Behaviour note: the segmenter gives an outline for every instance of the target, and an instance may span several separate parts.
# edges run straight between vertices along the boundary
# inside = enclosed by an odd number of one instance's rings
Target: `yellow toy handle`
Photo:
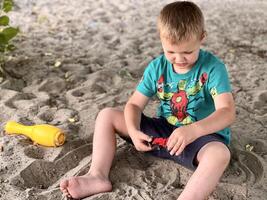
[[[7,134],[21,134],[26,136],[36,143],[44,146],[53,147],[60,146],[64,144],[65,140],[65,134],[58,128],[54,126],[46,124],[44,124],[29,126],[23,125],[19,123],[12,121],[8,121],[5,127],[5,130]]]

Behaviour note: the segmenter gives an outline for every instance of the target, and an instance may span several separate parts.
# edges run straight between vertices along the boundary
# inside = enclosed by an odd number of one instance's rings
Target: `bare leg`
[[[66,196],[71,197],[77,199],[93,195],[94,194],[111,191],[112,187],[111,183],[109,179],[109,174],[113,159],[115,154],[116,148],[116,139],[115,134],[116,132],[122,135],[127,136],[127,129],[125,123],[123,112],[116,109],[110,108],[104,108],[98,115],[95,125],[95,129],[93,141],[93,146],[92,161],[91,166],[89,171],[86,175],[78,177],[74,177],[64,180],[60,183],[60,187],[62,191]]]
[[[196,170],[191,177],[186,186],[184,190],[179,197],[178,200],[203,200],[207,198],[212,192],[215,188],[218,183],[221,176],[228,165],[230,160],[230,153],[227,147],[223,144],[219,142],[212,142],[202,147],[197,156],[197,161],[198,159],[199,164]]]

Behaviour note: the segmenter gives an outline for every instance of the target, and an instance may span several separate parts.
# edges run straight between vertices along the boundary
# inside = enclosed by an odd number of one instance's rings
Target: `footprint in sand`
[[[114,167],[112,168],[111,179],[114,184],[114,194],[121,194],[124,198],[128,199],[148,199],[146,200],[154,199],[160,194],[161,196],[166,194],[166,198],[161,199],[177,199],[177,194],[181,188],[180,171],[177,164],[171,161],[165,160],[160,159],[152,156],[141,153],[136,151],[133,146],[129,145],[124,145],[118,149],[114,162]],[[144,184],[139,185],[141,181]],[[172,197],[172,191],[173,193],[175,197]]]
[[[252,147],[253,147],[252,151],[256,154],[262,157],[265,157],[267,154],[267,145],[265,141],[261,140],[248,140],[247,143],[248,144]]]
[[[255,95],[253,105],[253,108],[258,111],[257,112],[258,114],[263,115],[267,114],[267,90],[264,90],[259,92]]]
[[[78,90],[74,90],[72,93],[73,96],[76,97],[83,97],[85,93],[86,92],[82,90],[84,89],[76,89]]]
[[[247,181],[252,184],[254,184],[260,182],[263,176],[264,170],[262,161],[261,161],[257,155],[251,152],[244,151],[240,151],[239,153],[240,155],[239,160],[240,166],[245,172],[247,176]]]
[[[13,177],[12,176],[10,180],[10,184],[24,189],[29,188],[36,188],[45,189],[51,186],[56,182],[66,173],[78,165],[81,160],[86,157],[90,153],[91,145],[87,144],[81,145],[77,148],[69,150],[72,147],[78,146],[70,143],[66,143],[61,151],[66,153],[65,154],[57,157],[53,162],[39,159],[45,156],[43,152],[33,147],[26,149],[24,153],[29,157],[36,159],[27,166],[21,170]],[[81,140],[79,143],[82,144]]]
[[[246,144],[240,146],[245,148],[249,144],[247,147],[254,147],[251,149],[244,150],[239,147],[232,147],[232,159],[230,164],[228,168],[224,174],[220,183],[217,189],[214,194],[216,198],[215,199],[219,197],[223,199],[234,199],[243,200],[247,199],[248,191],[248,185],[253,186],[261,186],[264,179],[264,164],[263,155],[266,155],[267,146],[264,142],[259,140],[254,140],[246,139],[240,143]]]
[[[177,167],[178,165],[174,163],[171,161],[166,160],[156,159],[156,161],[154,165],[151,168],[151,173],[147,172],[146,171],[146,176],[152,186],[158,186],[154,189],[160,190],[160,189],[164,191],[168,189],[170,187],[181,188],[180,177],[180,173]],[[162,188],[158,188],[161,184]],[[158,161],[159,163],[160,164],[156,164]]]
[[[34,146],[28,146],[30,147],[26,147],[24,150],[24,153],[27,157],[35,159],[43,159],[44,157],[44,152],[45,154],[44,150],[38,147]]]
[[[75,83],[77,85],[80,83],[85,81],[87,75],[92,73],[93,72],[91,67],[87,65],[89,64],[87,63],[83,64],[78,62],[83,62],[83,60],[77,60],[78,64],[68,63],[64,63],[63,67],[62,65],[62,70],[65,74],[65,78],[67,82]]]
[[[25,108],[25,101],[29,101],[30,102],[32,100],[37,98],[34,94],[30,93],[18,93],[12,97],[11,98],[6,100],[5,103],[6,106],[14,109],[18,109],[24,106]]]
[[[260,183],[264,175],[264,165],[261,157],[259,156],[255,153],[250,151],[237,149],[234,149],[233,154],[233,162],[237,165],[239,172],[238,178],[240,179],[240,176],[245,176],[245,180],[242,181],[251,184],[255,184]]]
[[[70,105],[78,104],[78,105],[82,102],[94,99],[95,100],[104,96],[102,95],[106,95],[105,96],[109,93],[110,93],[114,92],[110,86],[114,86],[114,88],[118,88],[118,86],[122,87],[122,79],[116,73],[116,71],[107,70],[103,70],[90,74],[87,78],[88,80],[83,83],[80,87],[75,87],[77,88],[68,91],[66,95],[66,97]]]
[[[69,121],[69,119],[73,117],[78,115],[76,111],[72,110],[73,109],[65,108],[60,109],[53,107],[55,108],[51,108],[47,106],[46,106],[39,108],[39,112],[37,116],[38,118],[46,123],[52,124],[53,125],[57,125],[62,124]]]
[[[63,79],[54,77],[52,78],[48,78],[41,83],[39,89],[39,91],[43,91],[48,93],[51,94],[59,94],[65,90],[66,88],[66,81]]]
[[[51,109],[47,109],[47,110],[39,112],[38,117],[38,118],[42,120],[42,121],[49,122],[53,121],[54,117],[54,115],[55,111]]]

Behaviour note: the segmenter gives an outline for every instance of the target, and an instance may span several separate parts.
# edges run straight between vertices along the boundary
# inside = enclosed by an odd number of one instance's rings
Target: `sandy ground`
[[[12,22],[20,27],[22,33],[16,42],[18,49],[12,53],[6,65],[7,76],[0,86],[0,128],[2,132],[0,143],[3,148],[0,154],[0,200],[7,200],[46,200],[63,199],[57,185],[62,178],[86,173],[90,165],[94,119],[101,109],[108,106],[123,106],[134,89],[148,62],[162,52],[156,31],[156,18],[162,6],[172,1],[146,0],[141,1],[127,0],[59,0],[55,1],[43,0],[16,0],[16,6],[11,14]],[[263,0],[248,1],[244,0],[195,0],[203,10],[206,19],[208,38],[204,47],[218,55],[228,66],[236,104],[238,119],[232,127],[233,138],[231,148],[233,155],[231,163],[215,192],[209,199],[222,200],[265,200],[267,196],[267,74],[266,68],[267,30],[266,18],[267,2]],[[118,139],[118,149],[111,173],[111,179],[114,187],[112,192],[94,196],[86,199],[137,200],[165,199],[169,200],[176,199],[192,173],[173,162],[145,156]],[[43,123],[55,125],[63,129],[67,136],[67,142],[60,148],[49,148],[33,145],[31,141],[21,136],[8,136],[3,133],[4,124],[9,120],[15,120],[29,125]],[[154,115],[155,102],[151,102],[146,112]]]

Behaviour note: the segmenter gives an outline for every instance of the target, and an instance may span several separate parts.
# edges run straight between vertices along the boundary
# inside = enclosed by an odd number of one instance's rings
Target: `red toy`
[[[150,143],[153,145],[166,148],[167,146],[168,138],[153,138],[152,142]]]

